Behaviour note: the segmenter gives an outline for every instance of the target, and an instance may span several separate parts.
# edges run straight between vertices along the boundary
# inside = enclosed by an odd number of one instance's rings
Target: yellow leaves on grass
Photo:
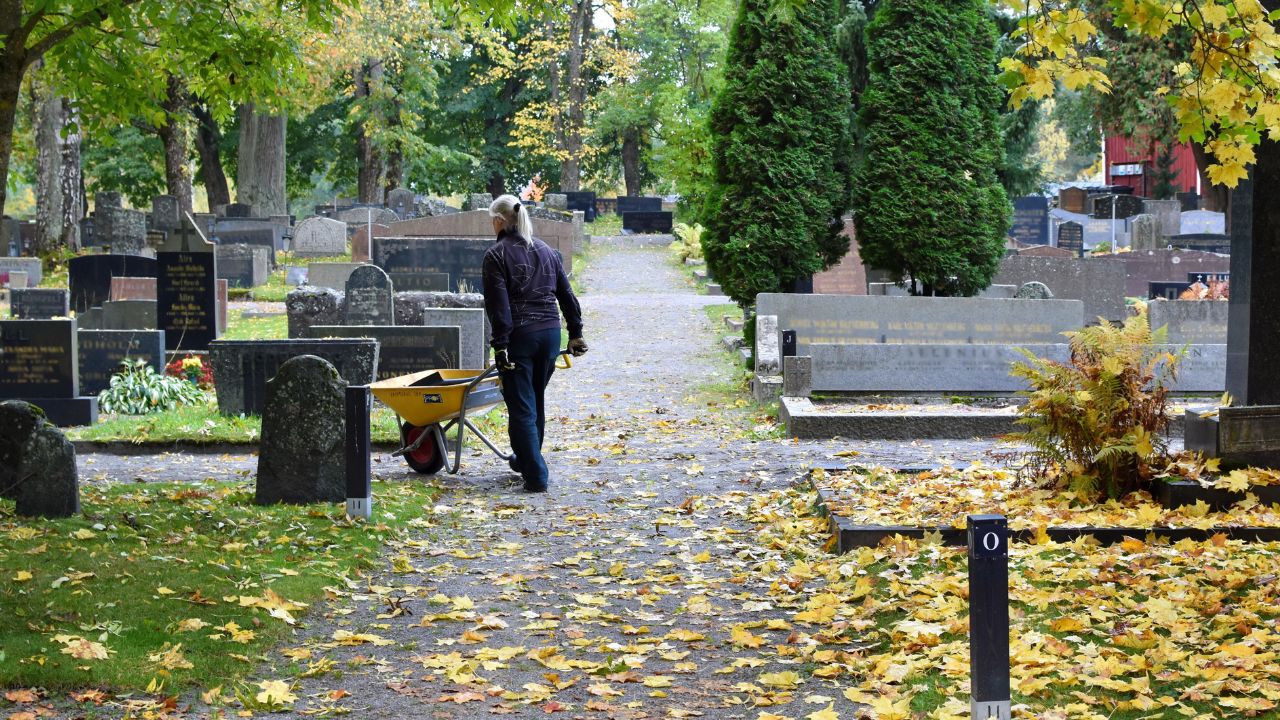
[[[22,570],[16,572],[12,580],[17,583],[24,583],[33,579],[33,575],[30,571]]]
[[[148,660],[164,670],[171,670],[190,669],[195,666],[182,654],[182,644],[171,645],[166,642],[160,651],[148,656]]]
[[[108,659],[111,651],[102,643],[91,641],[79,636],[67,635],[54,635],[54,641],[62,644],[61,652],[79,660],[104,660]]]
[[[262,705],[273,708],[286,706],[290,705],[299,698],[293,693],[289,684],[279,680],[268,680],[257,683],[260,690],[255,696],[255,700]]]

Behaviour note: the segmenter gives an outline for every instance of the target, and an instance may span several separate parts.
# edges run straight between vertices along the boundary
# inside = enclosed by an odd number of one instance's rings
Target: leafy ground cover
[[[584,224],[585,230],[588,235],[601,236],[617,236],[622,234],[622,219],[620,215],[616,214],[599,214],[594,222]]]
[[[234,340],[257,339],[288,339],[288,319],[282,310],[280,315],[263,317],[244,317],[244,311],[240,309],[229,309],[227,328],[221,339]]]
[[[8,621],[0,624],[0,686],[146,692],[161,696],[192,686],[222,685],[233,695],[237,679],[256,667],[263,652],[288,637],[331,586],[355,581],[377,560],[381,546],[404,529],[428,527],[437,489],[424,483],[374,483],[374,519],[368,523],[348,522],[341,507],[329,505],[260,507],[252,504],[252,486],[194,482],[180,485],[89,486],[82,488],[83,516],[46,522],[12,516],[12,503],[0,504],[0,604]]]
[[[237,293],[242,297],[247,296],[257,301],[283,302],[294,287],[286,283],[288,265],[297,265],[306,266],[314,262],[352,262],[351,254],[313,258],[297,258],[290,252],[277,253],[278,268],[269,274],[267,282],[260,286]]]
[[[1050,527],[1181,527],[1202,528],[1225,527],[1280,527],[1280,506],[1261,505],[1255,496],[1249,495],[1226,512],[1214,512],[1204,502],[1171,510],[1160,505],[1147,492],[1134,492],[1122,498],[1101,503],[1080,503],[1074,494],[1040,487],[1040,482],[1019,475],[1016,471],[979,465],[962,470],[951,468],[915,473],[897,473],[885,468],[866,468],[856,471],[813,471],[813,484],[820,489],[830,512],[862,525],[944,527],[964,528],[967,514],[984,513],[999,507],[1013,529],[1041,530]],[[1246,478],[1262,473],[1235,473]]]

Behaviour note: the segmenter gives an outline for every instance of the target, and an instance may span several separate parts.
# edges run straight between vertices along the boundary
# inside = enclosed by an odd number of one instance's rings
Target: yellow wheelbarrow
[[[393,410],[399,418],[402,448],[392,453],[393,457],[402,456],[414,471],[424,474],[434,474],[445,468],[451,475],[459,471],[466,430],[470,430],[498,457],[509,462],[514,456],[501,450],[479,429],[472,423],[468,416],[486,412],[502,403],[501,383],[496,364],[482,370],[460,369],[443,369],[427,370],[373,383],[370,387],[372,394]],[[445,434],[456,426],[458,431],[453,463],[449,462]],[[572,365],[568,351],[562,351],[556,368],[567,369]]]

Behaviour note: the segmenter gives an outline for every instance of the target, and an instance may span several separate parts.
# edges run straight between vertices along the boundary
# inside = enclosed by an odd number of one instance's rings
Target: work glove
[[[574,338],[569,341],[567,348],[573,357],[579,357],[587,353],[588,347],[583,338]]]
[[[504,347],[495,349],[494,358],[494,363],[500,371],[510,371],[516,369],[516,365],[510,360],[507,348]]]

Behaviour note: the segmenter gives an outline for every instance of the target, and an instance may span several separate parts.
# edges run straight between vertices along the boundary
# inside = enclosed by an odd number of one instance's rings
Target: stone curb
[[[120,440],[105,441],[75,440],[73,444],[77,454],[86,454],[93,453],[125,456],[154,455],[172,453],[195,455],[250,454],[256,455],[258,451],[258,443],[233,443],[229,442],[207,443],[199,443],[188,441],[150,441],[139,443]],[[389,453],[398,449],[399,445],[374,443],[371,448],[374,453]]]

